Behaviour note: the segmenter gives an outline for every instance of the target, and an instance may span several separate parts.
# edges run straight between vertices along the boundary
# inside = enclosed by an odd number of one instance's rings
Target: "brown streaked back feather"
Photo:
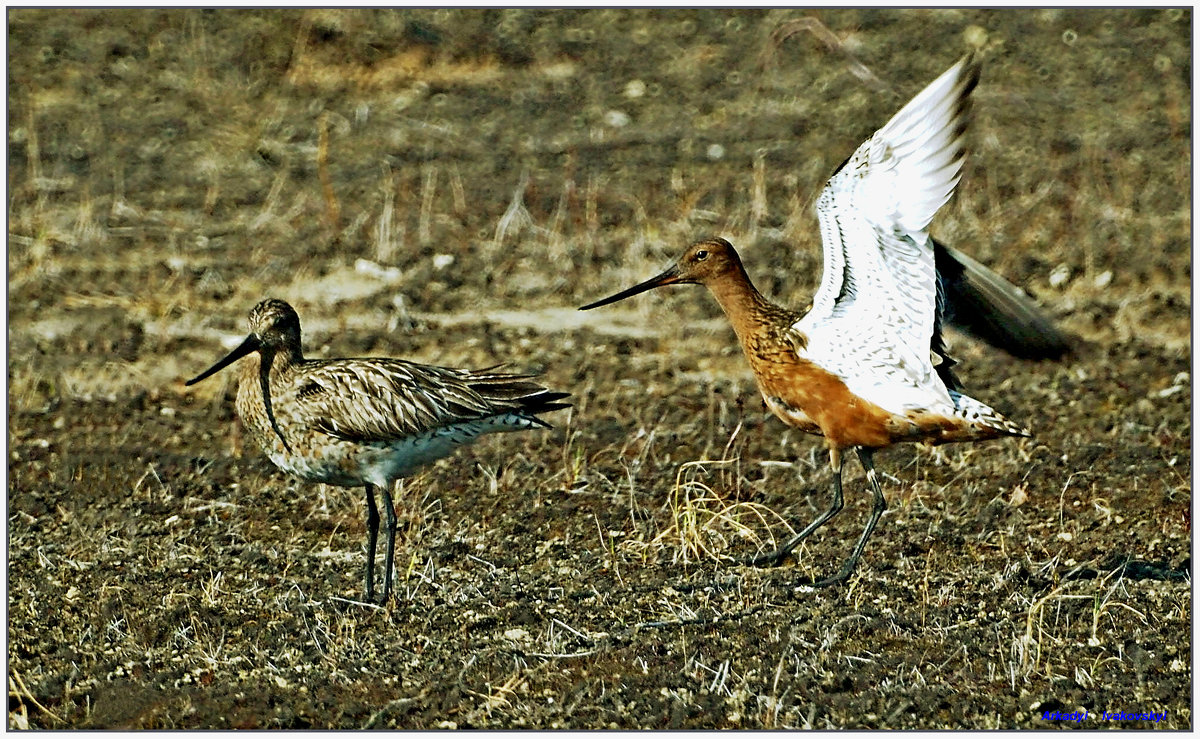
[[[297,401],[304,406],[300,413],[311,420],[315,429],[335,437],[355,441],[382,441],[426,432],[443,426],[511,413],[530,416],[534,422],[543,423],[532,414],[569,407],[565,404],[552,403],[568,394],[550,392],[524,375],[508,375],[487,371],[481,372],[418,364],[397,359],[364,359],[307,361]]]

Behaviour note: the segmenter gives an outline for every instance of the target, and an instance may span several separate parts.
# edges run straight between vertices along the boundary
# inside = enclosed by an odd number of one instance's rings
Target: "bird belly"
[[[376,475],[393,479],[406,476],[429,464],[448,456],[461,447],[473,442],[480,434],[469,429],[449,427],[391,442],[377,453],[362,455],[362,463],[366,471],[372,472]]]
[[[314,443],[306,445],[302,452],[292,443],[293,453],[287,453],[280,443],[265,451],[273,463],[283,471],[304,480],[346,487],[360,486],[368,483],[385,487],[393,481],[410,475],[424,466],[449,455],[478,436],[465,430],[442,432],[432,432],[396,440],[352,442],[313,434]]]
[[[785,390],[777,384],[769,390],[763,388],[763,395],[769,409],[787,424],[808,433],[827,436],[831,445],[841,448],[852,446],[879,448],[902,442],[922,442],[934,444],[991,439],[1004,435],[1028,435],[1026,431],[997,415],[998,420],[988,423],[972,422],[948,409],[942,412],[936,409],[918,409],[896,414],[854,394],[835,376],[829,373],[808,372],[806,381],[788,382]]]
[[[787,403],[781,398],[777,396],[769,396],[764,393],[764,400],[769,410],[786,424],[807,433],[818,435],[822,435],[821,427],[802,410]]]
[[[299,435],[288,434],[288,449],[273,432],[262,424],[247,424],[259,445],[275,465],[283,471],[304,480],[348,487],[359,486],[369,483],[385,487],[393,481],[409,475],[426,465],[443,458],[487,433],[520,430],[538,427],[537,423],[520,414],[505,414],[441,427],[426,432],[394,439],[360,441],[341,439],[314,431]]]
[[[271,461],[284,472],[305,480],[347,487],[360,486],[368,483],[387,487],[392,481],[408,476],[426,465],[450,455],[458,448],[474,440],[479,434],[466,429],[438,431],[387,441],[350,441],[334,439],[320,434],[313,434],[313,443],[307,445],[302,453],[287,453],[279,443],[266,450]],[[299,451],[293,442],[293,452]]]
[[[504,415],[447,425],[423,433],[385,442],[374,442],[355,453],[360,475],[367,480],[392,480],[407,476],[425,466],[450,455],[458,449],[471,443],[487,433],[534,428],[538,425],[520,414],[504,414]]]
[[[895,415],[876,404],[854,394],[840,378],[809,361],[801,359],[786,366],[786,372],[777,366],[771,371],[757,373],[762,394],[772,412],[787,424],[806,432],[825,436],[832,447],[843,448],[854,446],[876,448],[888,446],[898,441],[913,440],[920,434],[917,426],[905,417]]]
[[[281,449],[267,451],[267,455],[280,470],[306,481],[319,482],[344,487],[354,487],[363,485],[365,480],[358,472],[357,465],[353,463],[350,452],[342,451],[336,452],[329,450],[319,453],[305,454],[287,453]]]

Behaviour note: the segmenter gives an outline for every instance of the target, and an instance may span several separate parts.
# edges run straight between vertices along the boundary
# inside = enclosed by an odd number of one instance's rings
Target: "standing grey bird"
[[[186,384],[193,385],[244,357],[251,356],[241,367],[236,402],[237,412],[251,435],[277,467],[304,480],[366,489],[368,545],[365,585],[367,600],[374,600],[374,567],[379,519],[374,490],[383,490],[388,535],[385,565],[384,601],[391,596],[396,520],[391,490],[393,482],[489,433],[551,427],[537,415],[569,407],[566,393],[550,391],[530,380],[532,376],[498,373],[493,368],[475,371],[424,365],[393,358],[368,358],[315,360],[303,358],[299,317],[288,303],[268,298],[249,311],[250,334],[238,348]]]

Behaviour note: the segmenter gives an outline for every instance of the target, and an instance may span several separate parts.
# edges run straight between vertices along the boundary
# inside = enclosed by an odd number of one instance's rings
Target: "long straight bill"
[[[678,281],[679,273],[677,266],[672,266],[659,275],[608,297],[581,307],[578,310],[588,310],[610,304],[647,291],[660,286],[671,284]]]
[[[184,384],[188,386],[195,384],[207,378],[241,358],[259,349],[260,342],[257,336],[251,334],[234,350],[207,370]]]

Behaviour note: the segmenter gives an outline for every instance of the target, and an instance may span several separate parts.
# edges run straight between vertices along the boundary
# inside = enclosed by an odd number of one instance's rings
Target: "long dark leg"
[[[842,582],[850,576],[856,567],[865,545],[882,514],[886,509],[886,504],[873,464],[872,451],[861,447],[857,450],[873,494],[873,509],[866,525],[851,555],[836,574],[813,584],[817,587],[821,587]]]
[[[791,551],[818,528],[839,512],[843,506],[843,499],[841,481],[842,462],[840,449],[830,448],[830,464],[834,474],[833,479],[833,501],[830,507],[800,532],[793,537],[777,550],[749,559],[745,563],[757,566],[767,565],[774,566],[780,565]]]
[[[368,543],[365,580],[366,598],[369,603],[374,601],[374,568],[379,520],[379,516],[374,493],[375,487],[369,483],[365,485],[367,505]]]
[[[391,490],[392,484],[382,488],[385,502],[385,514],[387,518],[387,545],[385,563],[384,601],[386,602],[391,596],[393,577],[394,551],[397,523]]]

